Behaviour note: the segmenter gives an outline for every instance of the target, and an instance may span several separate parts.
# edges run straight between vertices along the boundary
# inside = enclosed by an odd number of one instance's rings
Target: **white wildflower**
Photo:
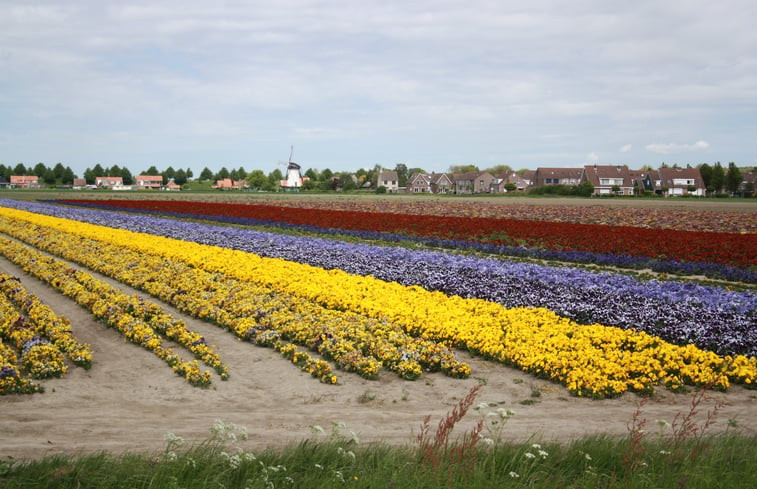
[[[530,459],[534,459],[536,457],[533,453],[529,452],[526,452],[525,455],[526,458]]]
[[[510,477],[513,478],[519,478],[519,474],[513,471],[510,471],[509,474]]]

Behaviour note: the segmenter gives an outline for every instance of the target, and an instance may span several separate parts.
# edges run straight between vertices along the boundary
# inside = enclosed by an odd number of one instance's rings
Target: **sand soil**
[[[21,278],[26,288],[49,304],[58,314],[69,317],[78,340],[92,344],[94,363],[89,371],[72,366],[63,378],[43,381],[44,394],[0,396],[0,458],[37,458],[54,453],[156,451],[165,448],[165,435],[170,432],[197,444],[206,438],[215,419],[246,426],[250,436],[244,448],[261,449],[318,437],[310,427],[315,424],[329,431],[334,423],[344,423],[346,433],[353,431],[362,442],[413,443],[425,416],[430,414],[432,427],[476,385],[483,384],[475,402],[488,402],[515,411],[502,434],[504,439],[517,440],[567,441],[583,435],[606,433],[623,437],[641,398],[632,393],[610,400],[593,400],[573,397],[560,386],[513,369],[461,354],[472,365],[473,375],[467,380],[450,379],[440,374],[427,374],[415,381],[406,381],[384,371],[378,380],[370,381],[341,371],[339,385],[326,385],[302,372],[272,350],[240,341],[212,324],[193,319],[162,303],[167,310],[186,321],[189,327],[204,335],[230,369],[231,379],[222,382],[216,375],[209,389],[194,388],[146,350],[125,341],[118,333],[103,326],[82,308],[5,260],[0,258],[0,270]],[[711,393],[712,399],[698,407],[700,423],[719,400],[730,404],[720,410],[710,431],[734,430],[757,435],[757,392],[734,387],[729,393]],[[647,419],[647,429],[657,431],[656,420],[674,421],[676,415],[686,415],[690,410],[692,394],[672,394],[664,390],[641,406],[641,417]],[[462,435],[481,418],[472,410],[454,431]],[[139,293],[111,280],[127,293]]]

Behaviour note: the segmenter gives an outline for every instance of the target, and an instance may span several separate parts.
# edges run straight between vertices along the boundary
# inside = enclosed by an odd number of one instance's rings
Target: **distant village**
[[[626,164],[602,165],[594,164],[571,168],[543,167],[513,171],[506,167],[502,171],[488,170],[480,171],[473,165],[451,168],[464,171],[431,173],[416,169],[408,169],[401,163],[392,170],[383,169],[377,165],[373,170],[334,174],[328,170],[321,172],[312,169],[302,174],[300,165],[290,160],[284,171],[277,169],[266,176],[260,169],[247,173],[243,168],[230,172],[224,168],[215,174],[205,167],[199,180],[210,181],[209,189],[221,191],[363,191],[383,193],[435,194],[503,194],[512,192],[591,196],[639,196],[644,195],[701,197],[711,195],[753,197],[757,172],[739,169],[732,163],[725,169],[718,163],[714,165],[703,164],[696,167],[662,166],[657,169],[646,167],[640,170],[630,169]],[[30,189],[55,187],[77,190],[145,190],[178,191],[192,189],[187,183],[192,175],[190,169],[160,173],[152,166],[150,173],[132,177],[125,168],[116,167],[110,171],[99,168],[104,175],[93,175],[89,168],[85,174],[90,178],[70,178],[68,182],[47,177],[43,180],[39,175],[0,175],[0,188]]]

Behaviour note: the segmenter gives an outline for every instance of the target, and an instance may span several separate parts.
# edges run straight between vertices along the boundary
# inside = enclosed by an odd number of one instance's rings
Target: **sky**
[[[757,3],[752,0],[653,0],[487,1],[405,0],[147,1],[0,1],[0,164],[65,164],[80,176],[87,167],[124,165],[136,174],[150,167],[217,171],[220,167],[274,170],[294,152],[293,160],[308,168],[353,171],[378,165],[391,169],[398,163],[428,171],[446,171],[451,165],[508,166],[513,168],[576,167],[591,164],[661,165],[733,162],[740,166],[757,166]]]

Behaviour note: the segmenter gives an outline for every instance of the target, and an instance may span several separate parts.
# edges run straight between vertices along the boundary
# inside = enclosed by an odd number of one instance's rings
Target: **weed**
[[[479,421],[470,433],[464,435],[462,441],[450,447],[449,441],[450,435],[456,424],[462,420],[473,403],[482,385],[478,384],[470,389],[469,393],[440,421],[433,438],[430,433],[430,414],[424,418],[417,440],[420,448],[420,462],[423,469],[432,473],[439,473],[443,463],[447,466],[448,483],[452,480],[456,470],[462,470],[466,474],[470,474],[477,460],[477,453],[475,449],[484,425],[483,421]]]

